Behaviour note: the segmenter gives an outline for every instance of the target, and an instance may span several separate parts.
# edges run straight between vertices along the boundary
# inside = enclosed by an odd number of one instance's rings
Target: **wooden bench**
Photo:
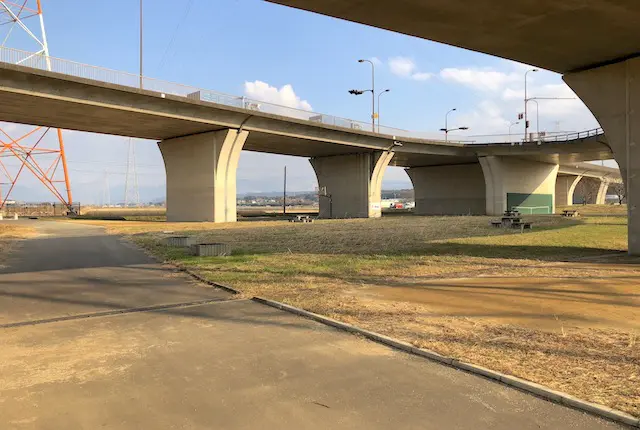
[[[500,220],[496,221],[492,221],[490,222],[491,226],[498,228],[503,226],[503,225],[502,221],[498,221]]]

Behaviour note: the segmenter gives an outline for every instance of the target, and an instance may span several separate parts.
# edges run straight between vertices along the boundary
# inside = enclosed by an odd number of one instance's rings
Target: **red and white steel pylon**
[[[62,133],[60,129],[54,131],[46,127],[34,127],[26,133],[16,137],[0,127],[0,211],[4,208],[18,180],[25,171],[29,171],[63,204],[73,211],[71,190]],[[17,48],[16,44],[21,44],[20,48],[26,47],[32,54],[21,60],[17,64],[36,56],[44,57],[48,69],[50,69],[49,53],[44,24],[41,0],[0,0],[0,37],[2,37],[0,48]],[[39,28],[33,31],[28,24],[35,25],[35,18],[39,18]],[[50,145],[54,148],[47,148],[47,140],[56,141]],[[52,139],[44,139],[56,133]],[[12,46],[7,45],[12,41]],[[18,160],[17,163],[10,160]]]

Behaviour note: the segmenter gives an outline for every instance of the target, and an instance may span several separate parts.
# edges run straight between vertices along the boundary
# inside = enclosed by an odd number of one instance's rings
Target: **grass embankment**
[[[556,216],[526,217],[535,223],[533,232],[522,233],[488,227],[489,217],[396,217],[373,220],[322,221],[311,224],[264,222],[226,224],[104,223],[113,231],[131,235],[138,243],[163,259],[191,267],[213,281],[228,284],[242,291],[244,296],[260,295],[392,336],[464,360],[539,383],[640,416],[640,266],[620,252],[626,248],[626,218],[620,217],[565,219]],[[222,258],[195,258],[178,249],[165,247],[163,230],[184,231],[200,240],[231,243],[235,255]]]

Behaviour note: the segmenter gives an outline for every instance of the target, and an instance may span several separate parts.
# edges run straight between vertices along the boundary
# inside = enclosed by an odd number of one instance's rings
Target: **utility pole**
[[[140,7],[139,16],[140,21],[139,28],[139,86],[141,90],[143,87],[143,0],[139,0],[139,9]]]
[[[526,71],[524,77],[524,111],[525,133],[524,140],[525,142],[529,141],[528,134],[529,123],[528,119],[527,104],[528,100],[527,95],[527,76],[529,72],[538,72],[538,69],[534,68]]]
[[[283,198],[283,215],[286,215],[286,209],[287,189],[287,168],[288,167],[284,166],[284,179]]]
[[[390,89],[386,89],[384,90],[378,94],[377,109],[378,110],[377,115],[377,122],[378,120],[377,128],[377,132],[380,133],[380,96],[383,94],[391,91]]]
[[[372,120],[372,132],[376,132],[375,125],[376,120],[375,99],[375,67],[374,63],[370,60],[361,59],[357,62],[362,63],[367,62],[371,64],[372,72],[372,84],[371,88],[372,98],[372,112],[371,116]]]

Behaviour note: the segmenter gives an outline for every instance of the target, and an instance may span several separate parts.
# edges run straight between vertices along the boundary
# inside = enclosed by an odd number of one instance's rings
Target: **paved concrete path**
[[[142,253],[95,228],[76,224],[41,222],[32,224],[44,235],[24,242],[0,274],[0,426],[4,429],[301,429],[619,429],[616,425],[463,372],[417,358],[298,317],[245,300],[231,300],[229,294],[201,286],[154,263]],[[174,307],[136,312],[130,310],[148,306],[178,304]],[[103,315],[114,310],[122,313]]]

